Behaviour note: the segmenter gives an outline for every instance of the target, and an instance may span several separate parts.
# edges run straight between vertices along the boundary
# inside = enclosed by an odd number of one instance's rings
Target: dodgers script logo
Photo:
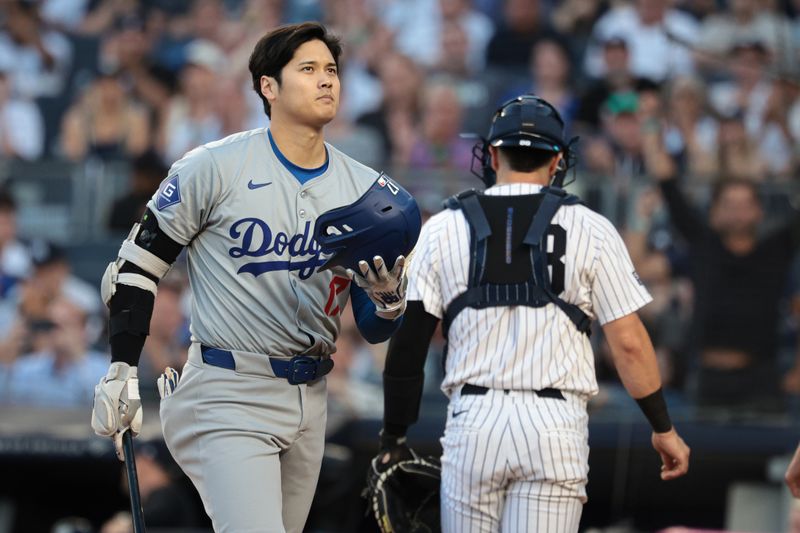
[[[230,236],[234,239],[240,240],[242,246],[229,248],[229,255],[234,258],[249,257],[262,257],[274,254],[277,260],[246,263],[238,269],[237,274],[250,273],[257,276],[265,272],[284,270],[298,270],[300,279],[307,279],[313,274],[316,268],[324,263],[324,259],[320,259],[321,248],[312,236],[310,221],[306,222],[302,233],[290,236],[283,232],[274,233],[266,222],[257,218],[250,217],[239,220],[232,225],[230,231]],[[311,255],[308,259],[299,261],[281,260],[288,255],[288,259]]]

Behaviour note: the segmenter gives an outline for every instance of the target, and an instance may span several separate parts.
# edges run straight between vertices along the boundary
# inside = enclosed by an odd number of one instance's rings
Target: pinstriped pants
[[[566,400],[537,397],[534,392],[491,390],[485,395],[454,395],[449,405],[445,433],[441,440],[443,449],[441,499],[442,526],[445,533],[501,532],[574,533],[578,531],[588,473],[588,418],[585,399],[570,393],[564,393]]]

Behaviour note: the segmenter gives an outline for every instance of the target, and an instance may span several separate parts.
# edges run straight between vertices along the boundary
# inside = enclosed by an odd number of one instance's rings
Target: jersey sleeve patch
[[[162,182],[157,195],[156,206],[159,211],[181,202],[181,196],[179,182],[179,175],[177,174]]]

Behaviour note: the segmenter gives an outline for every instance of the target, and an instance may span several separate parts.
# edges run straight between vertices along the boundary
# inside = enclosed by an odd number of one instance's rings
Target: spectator
[[[61,142],[63,154],[72,161],[82,161],[87,158],[95,158],[106,161],[121,160],[137,157],[149,147],[151,131],[149,117],[146,110],[134,100],[123,84],[118,72],[100,74],[69,109],[64,118],[61,130]]]
[[[30,243],[30,251],[33,263],[32,275],[21,284],[18,296],[18,308],[21,315],[28,321],[47,319],[51,302],[62,297],[69,299],[74,305],[79,306],[87,317],[87,331],[90,336],[90,342],[96,341],[101,329],[98,322],[105,309],[96,288],[72,274],[64,249],[57,245],[38,239]]]
[[[169,102],[169,95],[175,83],[175,73],[168,69],[173,65],[161,65],[156,61],[157,53],[166,53],[172,50],[169,43],[164,42],[163,35],[149,31],[145,26],[145,21],[137,10],[120,16],[113,26],[113,30],[104,35],[101,40],[99,62],[101,71],[116,72],[121,81],[136,100],[144,104],[152,113],[150,118],[152,123],[163,114]],[[182,65],[183,58],[181,54],[176,54],[180,56],[176,63]],[[132,5],[126,1],[124,5]]]
[[[18,236],[17,217],[17,205],[15,199],[8,190],[0,189],[0,299],[5,298],[9,295],[9,291],[21,280],[25,279],[31,274],[32,264],[29,250],[20,240]]]
[[[376,131],[382,140],[383,152],[381,159],[386,165],[408,161],[414,138],[414,128],[420,115],[419,109],[423,76],[421,71],[410,58],[396,52],[386,54],[378,66],[378,74],[380,78],[383,96],[381,107],[376,111],[364,114],[358,119],[358,123]]]
[[[486,64],[486,53],[490,40],[494,33],[494,25],[490,18],[473,8],[471,0],[439,0],[440,21],[438,33],[441,37],[440,52],[445,47],[445,29],[448,23],[455,23],[466,37],[466,52],[467,62],[466,67],[468,72],[475,73],[482,71]]]
[[[642,189],[647,187],[649,180],[646,175],[642,153],[642,130],[649,121],[645,119],[639,96],[633,92],[613,93],[604,104],[602,111],[603,115],[604,135],[590,140],[585,147],[584,165],[589,172],[602,176],[605,183],[601,197],[596,201],[599,211],[604,213],[621,230],[625,230],[631,217],[635,212],[635,201]]]
[[[787,48],[793,48],[788,24],[762,8],[758,0],[732,0],[729,4],[729,10],[713,14],[703,21],[698,38],[696,59],[698,64],[707,74],[716,75],[724,74],[725,61],[724,56],[739,42],[761,42],[774,53]]]
[[[530,64],[530,54],[533,46],[539,39],[554,33],[543,13],[541,0],[505,0],[503,10],[503,23],[494,34],[487,48],[487,64],[492,67],[510,70],[525,68]]]
[[[87,15],[87,10],[91,0],[41,0],[40,10],[42,19],[51,27],[71,33],[77,31]]]
[[[49,322],[47,347],[43,351],[22,356],[15,363],[11,371],[9,394],[11,403],[17,404],[63,408],[88,408],[91,404],[95,385],[105,373],[108,365],[108,355],[89,350],[89,343],[87,327],[87,314],[81,306],[65,297],[57,297],[47,307],[47,318]]]
[[[768,67],[771,61],[771,55],[765,44],[760,41],[743,41],[735,44],[730,52],[731,60],[730,64],[731,80],[714,83],[710,89],[710,101],[714,109],[721,115],[733,115],[741,109],[744,113],[744,123],[747,134],[757,146],[770,174],[782,174],[788,171],[792,161],[792,137],[785,123],[787,110],[781,107],[781,89],[768,77]]]
[[[446,20],[442,22],[441,55],[438,63],[430,73],[429,77],[446,76],[452,84],[464,109],[462,126],[465,131],[480,131],[484,129],[486,122],[496,108],[490,91],[491,83],[486,79],[482,72],[475,71],[471,65],[474,63],[470,54],[468,36],[463,25],[453,20]]]
[[[739,112],[729,116],[721,116],[719,123],[717,158],[717,175],[751,181],[763,181],[767,175],[768,167],[756,144],[747,134],[743,113]]]
[[[637,76],[646,77],[658,82],[679,74],[692,74],[694,67],[691,51],[687,45],[692,46],[697,37],[698,25],[689,15],[669,7],[668,0],[635,0],[634,5],[622,4],[612,9],[599,19],[593,31],[592,43],[587,51],[585,68],[588,75],[597,78],[604,75],[601,44],[613,36],[623,37],[629,46],[631,71]]]
[[[556,4],[552,16],[552,22],[556,31],[563,35],[569,35],[568,45],[570,50],[571,60],[574,65],[582,65],[584,61],[584,53],[590,41],[592,30],[604,7],[604,2],[600,0],[567,0]]]
[[[472,160],[472,142],[461,138],[463,110],[455,90],[446,79],[430,82],[423,90],[422,101],[421,122],[415,143],[412,147],[408,163],[412,167],[418,169],[449,169],[464,172],[469,171]]]
[[[571,66],[569,52],[562,42],[550,37],[543,37],[533,45],[529,67],[529,80],[524,85],[518,86],[504,95],[503,102],[517,95],[526,93],[535,94],[551,103],[558,111],[565,123],[566,134],[570,135],[572,122],[576,114],[578,106],[578,101],[571,88]]]
[[[693,177],[708,179],[718,171],[717,156],[717,146],[719,127],[717,120],[709,113],[706,96],[705,86],[699,79],[684,77],[674,78],[669,85],[666,119],[665,146],[670,154],[681,159],[683,173]]]
[[[420,66],[429,67],[433,65],[439,55],[439,26],[440,18],[438,0],[383,0],[375,3],[376,9],[375,14],[379,17],[381,24],[386,26],[394,37],[394,47],[401,53],[410,57]]]
[[[748,411],[780,413],[784,408],[777,361],[779,312],[781,300],[800,235],[797,218],[761,236],[764,215],[757,187],[753,182],[727,178],[719,180],[712,190],[710,211],[706,220],[690,205],[677,184],[674,163],[662,148],[657,131],[645,135],[646,159],[650,172],[658,179],[672,222],[688,245],[691,262],[691,277],[695,291],[691,341],[695,366],[691,380],[691,390],[699,408],[716,408],[730,416]]]
[[[0,159],[17,158],[27,160],[35,160],[41,156],[44,146],[44,125],[42,116],[37,106],[28,100],[16,97],[12,94],[11,83],[7,73],[0,71]]]
[[[617,36],[610,36],[602,44],[602,57],[603,63],[600,77],[590,81],[579,101],[579,108],[576,112],[576,129],[594,131],[600,127],[601,108],[612,93],[619,93],[634,92],[645,83],[646,79],[634,75],[630,66],[630,54],[627,42],[624,38]]]
[[[222,0],[194,0],[191,5],[191,9],[189,13],[189,21],[191,26],[190,34],[196,39],[212,43],[224,52],[229,52],[242,40],[243,36],[236,24],[230,21]]]
[[[158,153],[150,149],[134,159],[131,164],[130,184],[129,191],[123,196],[115,200],[110,211],[108,227],[111,231],[129,232],[133,224],[141,220],[147,202],[158,188],[161,181],[167,176],[168,168]]]
[[[187,360],[188,338],[186,334],[186,318],[182,312],[181,303],[182,294],[185,288],[182,278],[171,273],[159,283],[157,296],[155,300],[149,335],[146,340],[138,366],[140,386],[143,395],[148,394],[154,398],[157,398],[156,380],[167,366],[177,369],[181,369]]]
[[[21,0],[11,0],[0,5],[0,14],[5,15],[5,31],[0,32],[0,66],[8,75],[15,93],[30,98],[49,96],[54,97],[63,93],[72,58],[72,50],[70,42],[60,33],[46,28],[41,19],[38,10],[38,3]]]
[[[217,76],[223,68],[225,59],[220,49],[210,42],[198,40],[192,43],[187,52],[187,62],[180,74],[180,90],[169,102],[159,136],[161,150],[166,160],[178,160],[188,151],[207,142],[217,139],[222,135],[222,122],[217,113],[214,90]]]

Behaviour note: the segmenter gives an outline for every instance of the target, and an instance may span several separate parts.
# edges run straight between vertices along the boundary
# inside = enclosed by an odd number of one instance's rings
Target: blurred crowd
[[[267,30],[285,22],[318,19],[343,38],[342,95],[339,117],[325,129],[329,142],[368,165],[389,171],[416,193],[427,215],[438,210],[442,192],[469,176],[474,140],[460,136],[465,132],[485,133],[493,112],[506,98],[532,92],[555,104],[565,120],[569,136],[579,136],[577,179],[571,187],[588,205],[610,218],[626,239],[638,273],[655,297],[643,316],[658,349],[665,381],[676,405],[704,406],[742,413],[736,402],[772,413],[785,413],[800,390],[796,317],[800,316],[800,278],[793,252],[800,236],[794,193],[800,157],[800,0],[10,0],[0,3],[0,160],[86,165],[94,161],[123,161],[129,170],[128,191],[114,202],[105,223],[110,232],[127,232],[171,164],[195,146],[235,132],[269,125],[246,66],[254,44]],[[0,403],[77,407],[90,405],[93,387],[107,367],[105,311],[95,285],[71,273],[68,248],[17,232],[15,197],[7,190],[0,195]],[[332,428],[349,417],[380,417],[380,376],[384,347],[366,345],[345,317],[332,382]],[[165,365],[180,366],[187,356],[189,293],[180,263],[161,284],[140,373],[145,389]],[[601,334],[593,336],[602,388],[596,404],[615,403],[618,390]],[[731,385],[765,392],[760,398],[725,395]],[[429,370],[429,390],[436,391],[439,372],[435,347]],[[432,177],[445,185],[431,188]]]

